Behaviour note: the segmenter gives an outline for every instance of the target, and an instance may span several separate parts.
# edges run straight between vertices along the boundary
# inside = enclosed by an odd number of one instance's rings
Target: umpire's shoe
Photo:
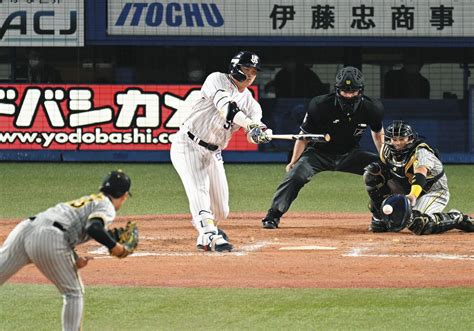
[[[262,227],[266,229],[274,229],[278,228],[280,220],[278,219],[280,218],[269,218],[265,217],[262,221]]]
[[[275,210],[271,208],[272,209],[269,209],[267,214],[263,220],[262,218],[262,227],[266,229],[274,229],[278,228],[280,222],[280,218],[283,214],[277,210]]]

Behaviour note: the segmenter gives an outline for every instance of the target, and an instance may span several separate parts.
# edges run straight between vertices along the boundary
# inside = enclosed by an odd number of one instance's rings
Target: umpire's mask
[[[337,72],[335,83],[335,87],[336,99],[342,110],[348,117],[352,116],[359,106],[363,99],[364,81],[362,72],[358,69],[354,67],[346,67]],[[355,94],[357,95],[347,97],[346,93],[349,94]]]

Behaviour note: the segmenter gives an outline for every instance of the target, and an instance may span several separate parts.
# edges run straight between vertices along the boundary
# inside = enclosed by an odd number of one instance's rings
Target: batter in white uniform
[[[33,262],[38,268],[58,289],[63,296],[62,324],[63,330],[80,331],[83,313],[83,286],[77,270],[86,266],[91,257],[87,256],[79,257],[74,249],[78,245],[84,243],[92,238],[107,247],[112,255],[119,257],[126,255],[124,247],[113,239],[108,232],[107,228],[115,218],[117,212],[128,197],[131,183],[130,178],[124,173],[120,171],[113,171],[104,180],[97,195],[89,195],[73,201],[61,203],[19,223],[9,235],[0,250],[0,286],[24,266]]]
[[[214,72],[207,77],[201,89],[201,96],[193,106],[191,115],[186,119],[178,132],[174,137],[171,148],[171,160],[183,183],[189,202],[193,225],[198,232],[197,245],[199,249],[214,251],[231,251],[233,247],[228,241],[227,235],[216,227],[217,222],[226,218],[229,213],[229,198],[228,185],[222,159],[221,151],[226,148],[233,133],[243,127],[249,141],[256,144],[270,142],[270,130],[261,122],[262,114],[261,106],[253,97],[248,87],[252,84],[260,67],[260,58],[252,52],[241,51],[231,61],[228,74],[224,73]]]

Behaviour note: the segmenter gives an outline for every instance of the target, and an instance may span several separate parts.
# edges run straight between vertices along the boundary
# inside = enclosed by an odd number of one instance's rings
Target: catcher
[[[93,257],[87,256],[79,256],[75,251],[76,246],[85,242],[92,238],[108,248],[111,255],[119,258],[123,258],[132,253],[138,244],[138,230],[135,223],[129,222],[125,228],[106,229],[112,223],[118,211],[130,195],[129,191],[131,184],[130,178],[121,171],[112,171],[104,180],[99,189],[100,193],[82,197],[76,200],[59,204],[44,211],[19,223],[9,235],[0,250],[0,286],[24,266],[33,262],[38,268],[58,289],[63,296],[62,325],[63,330],[80,330],[83,313],[83,299],[84,289],[77,269],[84,268]]]
[[[442,213],[450,198],[446,175],[444,171],[442,162],[439,160],[437,151],[429,146],[408,123],[401,121],[395,121],[385,130],[385,142],[380,152],[380,162],[375,162],[368,165],[365,170],[364,179],[370,199],[369,208],[373,215],[370,228],[373,232],[401,231],[405,226],[416,235],[437,234],[453,229],[458,229],[468,232],[474,232],[474,221],[469,217],[456,210],[451,210],[447,213]]]

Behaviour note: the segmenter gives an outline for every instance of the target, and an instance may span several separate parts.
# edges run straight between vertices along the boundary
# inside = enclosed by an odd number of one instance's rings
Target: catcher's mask
[[[338,72],[336,76],[335,85],[336,98],[337,102],[340,106],[343,111],[347,116],[351,116],[357,109],[363,99],[364,81],[362,72],[358,69],[354,67],[350,66],[349,67],[345,67]],[[347,92],[351,93],[358,92],[358,95],[349,98],[341,95],[341,91]]]
[[[240,82],[246,81],[247,77],[241,69],[242,66],[247,67],[252,67],[260,71],[261,69],[261,63],[260,59],[258,55],[252,52],[246,51],[241,51],[233,57],[230,63],[229,68],[229,72],[233,78]]]
[[[411,150],[418,138],[418,135],[414,129],[407,123],[403,121],[399,120],[394,120],[387,128],[385,132],[385,143],[388,147],[393,155],[394,161],[399,162],[405,164],[406,160],[409,155]],[[408,142],[402,149],[398,149],[394,146],[392,142],[392,138],[403,138],[408,137]]]
[[[131,193],[129,192],[131,185],[131,180],[125,173],[120,170],[116,170],[118,171],[113,171],[108,174],[104,179],[99,189],[100,191],[105,193],[115,198],[119,198],[123,196],[127,191],[131,197]]]
[[[382,202],[381,211],[385,205],[391,205],[393,209],[391,214],[387,215],[382,212],[382,221],[386,223],[388,231],[393,232],[398,232],[405,228],[412,214],[411,206],[410,202],[406,196],[401,194],[396,194],[388,197]]]

